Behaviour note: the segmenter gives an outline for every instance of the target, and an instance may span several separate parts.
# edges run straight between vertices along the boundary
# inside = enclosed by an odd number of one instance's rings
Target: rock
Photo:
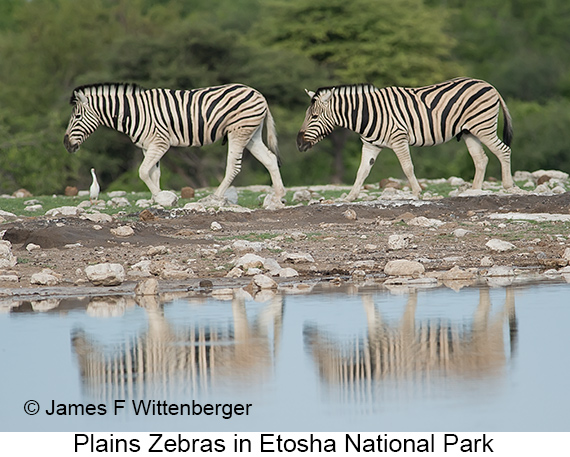
[[[139,282],[135,288],[135,295],[158,295],[158,290],[159,284],[157,278],[149,278]]]
[[[352,209],[350,208],[345,211],[342,214],[346,219],[351,220],[357,220],[357,215],[355,211]]]
[[[107,201],[106,205],[110,207],[116,208],[119,207],[126,207],[130,206],[130,202],[124,197],[113,197],[113,198],[108,201]]]
[[[303,202],[307,202],[311,200],[311,193],[310,191],[306,189],[301,189],[303,190],[298,190],[294,192],[292,199],[292,201],[296,203]]]
[[[158,246],[153,246],[149,247],[146,253],[146,255],[150,256],[165,255],[169,253],[170,253],[170,251],[166,246],[160,245]]]
[[[26,247],[26,249],[28,252],[32,252],[36,250],[40,250],[41,248],[42,247],[38,245],[33,243],[29,243]]]
[[[0,240],[0,269],[9,268],[13,268],[17,263],[17,258],[13,255],[12,250],[12,245],[10,241],[4,240]]]
[[[153,200],[145,199],[140,199],[136,201],[135,205],[140,208],[147,208],[151,206],[153,202],[151,201]]]
[[[261,242],[252,242],[245,240],[236,240],[231,245],[232,249],[238,252],[244,252],[249,251],[258,252],[266,247],[265,243]]]
[[[0,217],[5,218],[15,218],[17,217],[16,214],[5,211],[0,209]]]
[[[193,278],[195,275],[193,269],[187,268],[175,263],[166,260],[152,261],[149,268],[150,273],[155,276],[159,276],[161,279],[168,280],[183,280]]]
[[[310,253],[290,253],[284,252],[282,255],[283,259],[292,263],[302,263],[306,262],[311,263],[315,261],[313,257]]]
[[[126,196],[127,192],[125,191],[117,190],[119,191],[112,191],[107,193],[108,197],[111,198],[122,197]]]
[[[224,198],[231,204],[233,205],[237,205],[238,203],[238,194],[237,190],[234,186],[230,186],[226,191],[224,194]]]
[[[119,227],[110,229],[110,232],[114,235],[120,237],[128,237],[134,235],[135,232],[131,226],[125,226],[120,226]]]
[[[416,277],[422,275],[425,271],[425,267],[420,262],[401,259],[399,260],[388,261],[384,269],[384,273],[389,276],[409,276]]]
[[[221,225],[221,224],[216,221],[213,221],[210,226],[210,229],[213,231],[222,231],[223,229]]]
[[[297,231],[290,233],[290,236],[293,240],[298,241],[304,240],[308,237],[307,236],[305,233]]]
[[[253,277],[252,281],[254,285],[261,289],[276,289],[278,286],[276,282],[271,278],[263,274],[258,274]]]
[[[78,216],[84,213],[84,210],[81,208],[73,206],[63,206],[48,210],[45,215],[49,217],[70,216]]]
[[[465,229],[459,228],[452,232],[455,237],[460,238],[464,237],[469,231]]]
[[[74,186],[66,186],[64,193],[65,196],[77,196],[78,194],[78,188]]]
[[[417,226],[424,227],[438,227],[444,224],[444,222],[440,220],[436,219],[429,219],[423,216],[418,216],[420,217],[415,217],[407,221],[407,225]]]
[[[1,272],[0,275],[0,282],[19,282],[19,278],[17,274],[13,272]],[[0,296],[4,296],[4,292],[0,292]]]
[[[408,247],[409,241],[413,238],[413,234],[394,234],[389,236],[388,241],[388,250],[398,250],[403,249]]]
[[[531,174],[534,180],[538,181],[542,176],[546,176],[550,178],[551,179],[555,179],[560,181],[564,181],[568,180],[569,176],[569,174],[561,171],[555,170],[537,170]]]
[[[279,274],[279,273],[282,269],[278,262],[275,259],[271,258],[265,258],[263,262],[263,267],[270,275],[275,276]]]
[[[449,184],[455,187],[461,186],[465,184],[465,182],[462,178],[458,177],[453,177],[453,176],[447,179]]]
[[[166,191],[161,191],[153,197],[154,202],[159,205],[164,207],[168,207],[175,206],[178,201],[177,195],[173,192],[164,190]]]
[[[103,213],[97,212],[95,213],[90,213],[84,214],[80,217],[83,219],[89,220],[96,223],[109,223],[113,221],[113,217],[111,215]]]
[[[513,244],[509,242],[497,239],[492,239],[487,242],[485,246],[486,246],[490,249],[497,252],[503,252],[511,250],[516,248],[517,247]]]
[[[358,269],[356,269],[352,271],[351,275],[353,280],[362,280],[366,278],[366,273],[364,270]]]
[[[195,194],[195,189],[191,187],[187,186],[181,188],[181,198],[183,199],[187,199],[194,198]]]
[[[485,256],[481,259],[480,264],[480,266],[483,267],[491,267],[494,263],[494,262],[491,257],[487,256]]]
[[[248,276],[252,276],[259,275],[263,273],[263,270],[260,268],[253,267],[255,268],[248,268],[245,273]]]
[[[400,182],[392,178],[384,178],[379,181],[379,188],[382,189],[388,188],[401,189],[402,186],[401,186]]]
[[[226,275],[227,278],[238,278],[242,277],[244,273],[242,269],[239,267],[235,267],[231,269]]]
[[[31,284],[45,285],[49,286],[53,286],[58,285],[60,281],[58,277],[49,269],[45,269],[41,271],[43,272],[32,274],[32,275],[30,280]]]
[[[125,279],[125,272],[123,267],[121,264],[111,263],[100,263],[102,264],[91,265],[85,268],[85,273],[87,277],[94,285],[113,286],[120,285]]]
[[[197,202],[189,202],[191,203],[186,203],[183,208],[185,210],[193,211],[202,213],[203,212],[207,212],[206,206],[204,204]]]
[[[252,268],[258,268],[262,267],[265,259],[255,254],[248,253],[236,260],[235,265],[237,267],[241,267],[245,270]]]
[[[30,205],[25,207],[24,210],[30,212],[39,211],[43,209],[43,206],[40,204],[36,204],[38,205]]]
[[[285,278],[298,277],[299,273],[294,269],[290,267],[286,267],[281,269],[280,269],[278,274],[280,278]]]
[[[491,268],[487,271],[486,276],[493,277],[508,277],[513,276],[515,275],[514,270],[514,268],[510,266],[496,266]]]
[[[570,248],[566,248],[562,256],[563,259],[570,261]]]

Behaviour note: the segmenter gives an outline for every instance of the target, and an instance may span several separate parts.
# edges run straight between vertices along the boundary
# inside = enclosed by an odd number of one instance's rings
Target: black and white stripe
[[[483,150],[482,144],[488,147],[501,161],[503,186],[509,189],[513,184],[510,168],[510,143],[512,139],[512,121],[505,102],[493,86],[484,81],[463,77],[421,88],[388,87],[380,89],[368,84],[319,88],[316,93],[308,92],[311,100],[304,122],[298,134],[297,143],[299,150],[305,151],[329,134],[337,127],[343,127],[359,133],[363,142],[362,159],[354,186],[347,198],[352,201],[357,196],[381,148],[386,147],[394,149],[415,195],[422,191],[414,174],[408,146],[430,146],[444,143],[455,137],[464,139],[475,164],[476,171],[473,183],[473,189],[481,189],[488,160]],[[499,106],[503,111],[505,121],[502,142],[497,135],[497,129]]]
[[[100,124],[128,135],[134,144],[142,148],[145,157],[139,171],[140,177],[147,185],[154,197],[160,190],[159,180],[160,174],[159,161],[171,146],[200,146],[210,144],[222,139],[229,142],[226,175],[214,195],[221,198],[241,168],[242,149],[246,148],[269,170],[277,197],[281,198],[285,194],[278,167],[277,140],[273,118],[264,96],[251,87],[239,84],[234,84],[190,90],[145,89],[133,84],[104,83],[77,87],[73,92],[70,103],[74,106],[63,143],[69,152],[75,152]],[[269,150],[263,142],[260,133],[266,119]]]

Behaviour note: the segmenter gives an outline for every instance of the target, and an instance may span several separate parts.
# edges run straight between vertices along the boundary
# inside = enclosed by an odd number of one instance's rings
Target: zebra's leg
[[[251,131],[249,130],[239,129],[228,134],[228,152],[226,170],[224,178],[214,193],[213,197],[221,200],[235,177],[239,172],[241,168],[241,162],[244,148],[251,138]]]
[[[382,148],[373,145],[369,143],[363,142],[361,161],[354,184],[346,199],[348,201],[352,201],[356,199],[360,193],[360,191],[365,180],[368,176],[375,161]]]
[[[155,197],[160,191],[160,185],[158,181],[160,174],[160,169],[156,167],[159,161],[166,151],[151,147],[144,152],[144,158],[139,169],[139,176],[147,186],[151,192],[152,196]]]
[[[421,193],[421,188],[414,173],[414,167],[411,158],[408,141],[402,140],[393,144],[392,147],[399,161],[403,171],[407,178],[409,182],[412,192],[415,196],[419,196]]]
[[[488,162],[488,158],[484,151],[481,143],[478,138],[468,133],[463,133],[463,137],[467,146],[469,153],[474,161],[475,169],[475,175],[473,181],[472,188],[475,189],[480,190],[485,176],[486,167]]]
[[[261,126],[256,131],[246,147],[251,153],[255,157],[264,165],[270,174],[276,198],[279,200],[285,196],[285,189],[281,177],[277,157],[274,153],[269,150],[263,142],[261,134],[262,130]]]
[[[511,189],[514,185],[511,172],[511,162],[510,164],[511,148],[501,141],[496,134],[493,135],[480,135],[479,140],[486,146],[487,146],[492,153],[497,156],[501,164],[502,178],[502,184],[505,189]]]

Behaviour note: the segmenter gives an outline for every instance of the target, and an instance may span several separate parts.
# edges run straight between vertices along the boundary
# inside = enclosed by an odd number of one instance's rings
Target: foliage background
[[[146,87],[191,88],[234,82],[249,84],[266,95],[275,118],[280,139],[283,179],[286,186],[320,184],[330,182],[353,182],[360,155],[360,143],[356,134],[339,130],[307,153],[297,152],[294,140],[309,100],[303,91],[327,85],[366,82],[378,85],[426,85],[463,74],[491,81],[507,101],[514,121],[513,171],[552,168],[570,171],[569,138],[570,128],[570,3],[562,0],[379,0],[152,0],[2,0],[0,7],[0,193],[10,193],[23,186],[35,194],[62,193],[66,185],[88,188],[91,167],[96,167],[103,189],[147,190],[137,174],[142,155],[126,136],[101,128],[73,155],[68,154],[61,143],[70,112],[68,101],[74,87],[83,84],[108,81],[136,82]],[[217,144],[202,148],[172,148],[162,161],[162,188],[217,186],[224,173],[226,148]],[[455,176],[472,179],[474,166],[463,142],[450,142],[444,145],[412,150],[417,176],[429,178]],[[246,152],[242,171],[235,180],[236,185],[270,183],[269,175],[261,165]],[[403,177],[395,155],[387,149],[380,156],[367,182],[390,176]],[[487,176],[500,176],[498,159],[491,156]]]

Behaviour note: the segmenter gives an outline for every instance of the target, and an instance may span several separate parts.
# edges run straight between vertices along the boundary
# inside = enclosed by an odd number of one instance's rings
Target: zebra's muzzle
[[[80,145],[78,144],[73,144],[70,142],[69,135],[67,134],[65,134],[64,138],[63,143],[65,147],[69,153],[73,153],[77,151],[79,149]]]
[[[314,144],[311,142],[306,140],[303,131],[299,131],[298,135],[297,136],[297,142],[296,140],[297,146],[299,151],[304,152],[311,148]]]

